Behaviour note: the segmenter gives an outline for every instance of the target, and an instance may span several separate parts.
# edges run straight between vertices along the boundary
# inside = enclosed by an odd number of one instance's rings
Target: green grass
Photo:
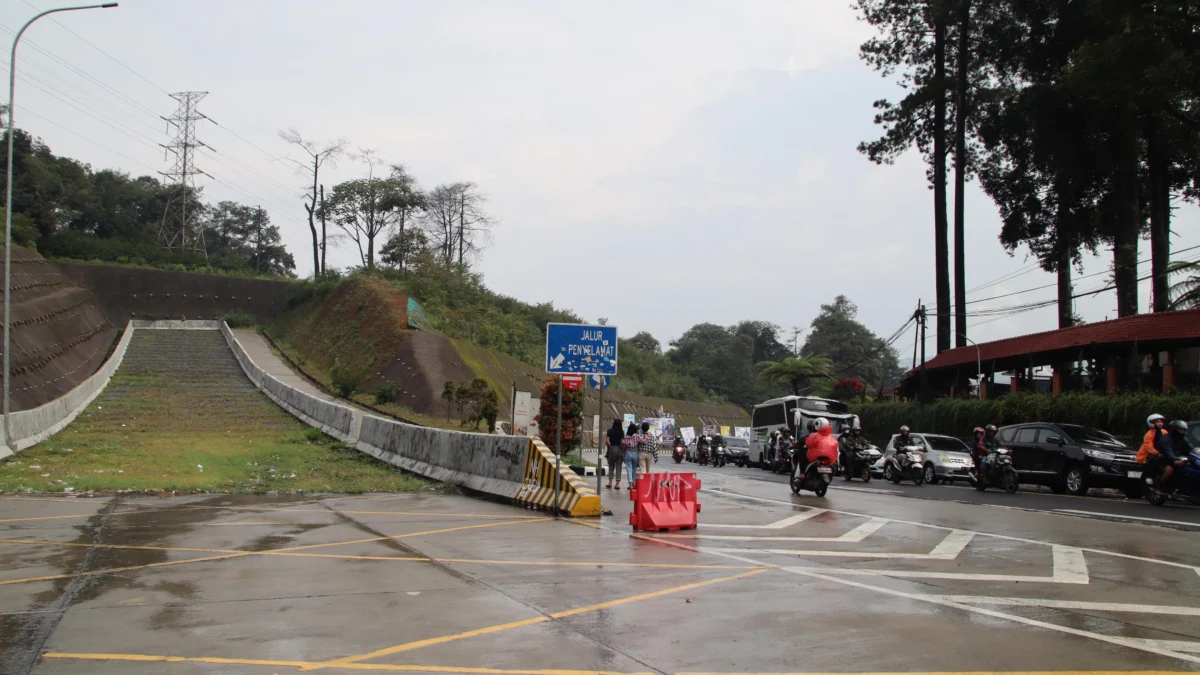
[[[438,484],[400,472],[297,421],[256,390],[240,395],[234,407],[198,405],[194,397],[189,398],[186,387],[148,375],[122,375],[120,371],[103,394],[72,424],[46,442],[0,462],[0,494],[24,492],[66,492],[167,491],[244,493],[291,492],[345,493],[442,490]]]

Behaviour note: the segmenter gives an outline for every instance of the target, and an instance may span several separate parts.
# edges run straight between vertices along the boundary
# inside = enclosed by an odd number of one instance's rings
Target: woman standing
[[[621,472],[624,452],[621,445],[625,435],[619,419],[614,419],[612,427],[607,431],[607,449],[606,458],[609,475],[609,480],[606,487],[610,489],[614,488],[614,478],[616,485],[616,489],[620,489]]]
[[[647,422],[643,422],[641,428],[641,432],[637,437],[638,461],[640,473],[651,473],[651,463],[657,461],[658,449],[658,442],[656,437],[650,433],[650,424]]]

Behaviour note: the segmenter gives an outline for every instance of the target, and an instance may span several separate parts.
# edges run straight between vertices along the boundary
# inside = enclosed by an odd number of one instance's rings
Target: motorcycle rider
[[[1140,464],[1148,464],[1152,466],[1157,464],[1157,458],[1161,455],[1155,447],[1159,437],[1167,434],[1165,427],[1166,420],[1163,415],[1155,413],[1147,417],[1146,422],[1149,429],[1144,436],[1143,443],[1136,456],[1135,461]]]
[[[970,447],[972,459],[974,460],[977,475],[982,475],[984,472],[984,461],[989,451],[985,443],[985,437],[986,431],[984,427],[976,427],[973,431],[974,438]]]
[[[790,429],[784,428],[780,432],[775,459],[776,466],[782,469],[784,465],[784,461],[788,457],[793,445],[793,441]]]
[[[839,438],[839,448],[841,465],[845,471],[851,471],[854,460],[857,451],[864,448],[869,447],[869,443],[862,437],[862,431],[860,427],[855,426],[844,431]]]
[[[1158,461],[1164,467],[1161,479],[1161,487],[1163,492],[1171,492],[1169,484],[1177,466],[1182,467],[1187,461],[1189,454],[1192,450],[1192,446],[1187,437],[1188,425],[1186,421],[1176,420],[1169,423],[1168,427],[1169,433],[1158,437],[1156,444],[1156,448],[1161,456]]]
[[[702,433],[697,440],[696,451],[696,455],[693,459],[693,461],[699,461],[700,455],[702,449],[707,452],[709,448],[709,439],[707,435]]]
[[[892,448],[896,456],[899,465],[903,469],[907,461],[907,447],[916,444],[910,436],[910,428],[906,425],[900,426],[900,432],[893,441]]]
[[[815,427],[815,432],[808,435],[805,441],[807,462],[812,463],[823,457],[827,458],[831,464],[837,460],[839,444],[832,434],[832,427],[826,418],[816,418],[811,425]]]

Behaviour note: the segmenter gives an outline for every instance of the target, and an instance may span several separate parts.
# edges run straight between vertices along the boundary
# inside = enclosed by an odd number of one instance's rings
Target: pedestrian
[[[636,483],[638,463],[637,427],[633,424],[631,424],[621,444],[623,455],[626,477],[628,484],[628,490],[633,490]]]
[[[657,460],[658,448],[658,444],[657,440],[653,435],[649,433],[650,427],[649,422],[643,422],[641,429],[641,433],[637,435],[638,464],[641,473],[651,473],[651,463]]]
[[[620,489],[621,470],[624,458],[624,452],[622,448],[622,442],[625,436],[620,419],[614,419],[613,425],[607,433],[607,449],[606,458],[609,475],[609,480],[606,487],[612,490],[615,479],[616,489]]]

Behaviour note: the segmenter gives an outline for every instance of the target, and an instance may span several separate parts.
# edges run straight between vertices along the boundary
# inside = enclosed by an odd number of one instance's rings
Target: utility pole
[[[925,306],[922,304],[919,309],[921,342],[920,343],[921,360],[920,369],[920,387],[919,400],[922,405],[928,397],[928,382],[926,372],[926,358],[925,351],[927,315]]]
[[[179,107],[171,117],[163,119],[177,131],[171,143],[162,146],[169,153],[174,155],[174,164],[169,171],[159,173],[176,186],[175,194],[168,200],[160,227],[159,237],[166,249],[193,250],[202,252],[207,257],[202,231],[194,227],[196,216],[195,210],[189,211],[189,201],[196,197],[195,174],[207,175],[195,168],[195,154],[198,149],[207,146],[196,139],[196,123],[206,117],[198,111],[198,104],[209,92],[178,92],[170,96],[179,102]]]
[[[319,210],[321,225],[320,263],[320,268],[319,272],[323,275],[326,271],[326,246],[327,242],[326,221],[326,214],[324,208],[324,191],[322,183],[319,190]]]

